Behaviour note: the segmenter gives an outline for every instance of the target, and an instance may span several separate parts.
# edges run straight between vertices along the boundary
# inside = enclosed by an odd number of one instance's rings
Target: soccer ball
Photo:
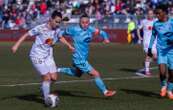
[[[46,106],[53,108],[57,106],[59,104],[60,100],[58,96],[54,94],[49,94],[45,101]]]

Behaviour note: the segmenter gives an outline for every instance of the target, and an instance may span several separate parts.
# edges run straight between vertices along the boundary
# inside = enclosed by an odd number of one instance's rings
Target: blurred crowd
[[[152,8],[154,9],[156,5],[162,2],[168,4],[169,8],[169,12],[173,15],[173,0],[0,0],[0,29],[28,29],[33,27],[38,24],[42,23],[50,18],[49,17],[49,16],[52,11],[56,9],[62,12],[65,20],[69,20],[72,16],[77,16],[84,12],[88,14],[89,16],[93,16],[98,20],[102,19],[106,16],[111,16],[122,15],[126,16],[133,15],[137,17],[143,15],[147,12],[148,9]]]

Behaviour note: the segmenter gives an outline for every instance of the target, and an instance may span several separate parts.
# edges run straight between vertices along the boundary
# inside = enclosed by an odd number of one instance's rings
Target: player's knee
[[[162,69],[160,69],[160,74],[162,75],[166,75],[166,70]]]
[[[57,73],[50,73],[50,76],[52,81],[56,81],[58,76],[57,77]]]
[[[100,73],[98,71],[94,70],[93,69],[90,73],[91,76],[96,77],[100,77]]]
[[[146,55],[146,59],[144,59],[148,62],[151,62],[151,57],[147,56]]]
[[[44,75],[42,77],[43,82],[44,81],[50,81],[51,79],[50,75],[48,74]]]

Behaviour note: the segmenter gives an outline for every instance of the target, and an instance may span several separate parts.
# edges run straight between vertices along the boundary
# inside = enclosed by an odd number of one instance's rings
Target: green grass
[[[90,50],[90,54],[89,61],[96,69],[100,71],[103,78],[116,78],[113,80],[104,80],[107,86],[112,89],[116,89],[117,93],[114,97],[110,98],[106,98],[101,95],[98,91],[93,82],[82,82],[64,83],[54,84],[52,87],[52,91],[58,91],[59,95],[61,101],[58,107],[52,109],[65,110],[172,110],[173,102],[166,98],[159,98],[159,91],[160,88],[159,83],[159,79],[155,77],[151,78],[133,79],[132,78],[137,70],[143,68],[143,55],[142,48],[139,46],[120,44],[111,44],[107,45],[99,44],[92,44]],[[40,86],[39,84],[34,85],[12,86],[1,86],[4,85],[22,84],[35,83],[39,83],[40,79],[36,72],[33,68],[28,58],[29,50],[31,47],[31,43],[24,43],[19,49],[16,54],[12,54],[10,50],[13,43],[0,43],[0,54],[1,58],[0,63],[0,110],[50,110],[43,105],[39,90]],[[55,47],[54,52],[55,60],[58,66],[71,66],[71,57],[70,53],[67,48],[60,44]],[[84,75],[80,78],[71,77],[62,75],[59,76],[59,81],[84,80],[90,79],[90,76]],[[157,75],[157,69],[152,71]],[[128,77],[131,79],[124,79]],[[153,64],[152,66],[157,66]]]

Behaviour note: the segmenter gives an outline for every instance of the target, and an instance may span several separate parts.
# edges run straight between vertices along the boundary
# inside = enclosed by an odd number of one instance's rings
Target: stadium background
[[[128,23],[132,20],[135,24],[137,29],[140,22],[140,20],[144,18],[148,9],[153,7],[153,10],[158,3],[167,3],[169,8],[169,16],[173,16],[173,11],[172,0],[0,0],[0,56],[0,109],[5,110],[51,110],[43,105],[40,93],[40,81],[28,58],[28,54],[32,44],[31,42],[24,42],[16,54],[12,54],[10,49],[15,42],[6,42],[16,40],[25,32],[29,29],[48,20],[49,15],[54,9],[58,9],[63,13],[65,21],[62,28],[63,28],[67,25],[77,25],[80,14],[85,10],[90,15],[92,24],[107,31],[110,35],[111,41],[114,42],[107,45],[100,43],[91,43],[91,47],[89,60],[91,64],[99,70],[106,84],[113,89],[117,89],[117,94],[111,98],[105,98],[99,93],[88,76],[84,75],[81,79],[61,75],[56,83],[52,88],[53,90],[58,91],[61,102],[57,109],[61,110],[128,110],[172,110],[173,102],[166,98],[159,97],[159,81],[157,73],[158,73],[156,64],[152,64],[152,68],[153,76],[149,78],[137,76],[135,73],[143,69],[143,56],[144,56],[141,45],[131,45],[127,44],[127,31]],[[60,44],[55,46],[55,60],[58,66],[71,66],[71,54],[64,45]],[[97,37],[94,41],[101,41]],[[27,40],[34,40],[32,38]]]

